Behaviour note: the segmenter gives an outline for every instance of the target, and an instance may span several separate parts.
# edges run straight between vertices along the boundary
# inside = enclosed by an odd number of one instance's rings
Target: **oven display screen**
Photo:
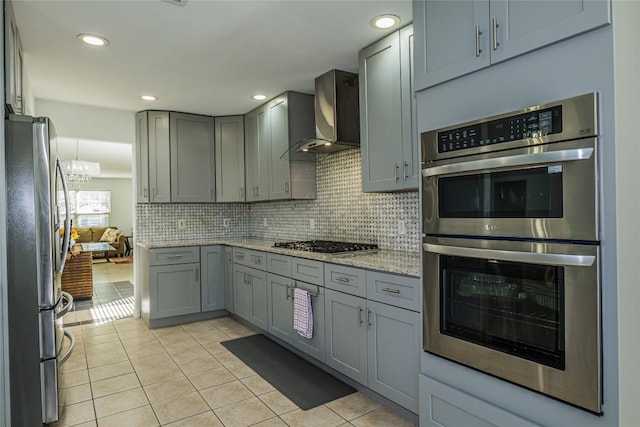
[[[564,269],[560,267],[450,256],[440,256],[441,302],[441,333],[562,370],[565,368],[564,329]]]
[[[461,150],[476,147],[532,138],[537,138],[562,132],[563,128],[562,119],[562,106],[556,106],[550,108],[524,113],[461,128],[438,132],[438,152],[441,153]]]

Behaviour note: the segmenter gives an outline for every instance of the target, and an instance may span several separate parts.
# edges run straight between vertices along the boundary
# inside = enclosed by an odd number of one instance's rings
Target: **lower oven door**
[[[597,137],[488,153],[463,158],[449,159],[432,163],[423,172],[423,233],[430,235],[443,235],[529,238],[534,239],[556,239],[590,241],[599,241],[597,213]]]
[[[587,245],[470,239],[450,239],[426,237],[424,245],[423,340],[424,350],[597,413],[601,413],[601,349],[599,263],[599,246]]]

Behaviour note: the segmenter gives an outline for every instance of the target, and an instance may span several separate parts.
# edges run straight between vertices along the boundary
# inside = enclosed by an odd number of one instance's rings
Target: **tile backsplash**
[[[420,251],[420,225],[419,198],[417,192],[392,193],[362,193],[361,188],[361,170],[360,149],[351,149],[330,155],[317,164],[317,199],[305,201],[285,201],[248,204],[138,204],[136,210],[137,238],[141,240],[166,240],[200,238],[221,238],[246,236],[271,239],[279,241],[321,239],[371,243],[376,243],[382,248],[409,251]],[[399,234],[398,220],[406,221],[406,234]],[[177,225],[179,219],[185,219],[185,229],[179,231]],[[228,228],[223,227],[225,217],[231,220]],[[315,223],[312,230],[310,223],[312,219]]]

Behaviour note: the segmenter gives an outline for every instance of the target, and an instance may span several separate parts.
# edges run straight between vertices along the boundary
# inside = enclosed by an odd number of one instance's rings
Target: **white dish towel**
[[[293,325],[298,334],[307,339],[311,339],[313,335],[313,317],[310,293],[305,290],[297,288],[294,288],[294,320]]]

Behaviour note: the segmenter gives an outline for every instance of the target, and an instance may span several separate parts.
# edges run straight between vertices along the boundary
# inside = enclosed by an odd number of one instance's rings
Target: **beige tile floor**
[[[61,366],[60,381],[60,397],[64,403],[61,420],[53,426],[125,426],[130,427],[161,426],[290,426],[294,427],[319,426],[387,426],[400,427],[414,425],[360,393],[355,393],[304,412],[222,346],[219,342],[255,333],[230,317],[192,323],[172,327],[149,330],[141,320],[129,317],[102,323],[86,324],[68,327],[76,337],[76,346],[69,360]],[[95,272],[113,281],[131,280],[131,270],[128,277],[124,277],[123,269],[99,266]]]

